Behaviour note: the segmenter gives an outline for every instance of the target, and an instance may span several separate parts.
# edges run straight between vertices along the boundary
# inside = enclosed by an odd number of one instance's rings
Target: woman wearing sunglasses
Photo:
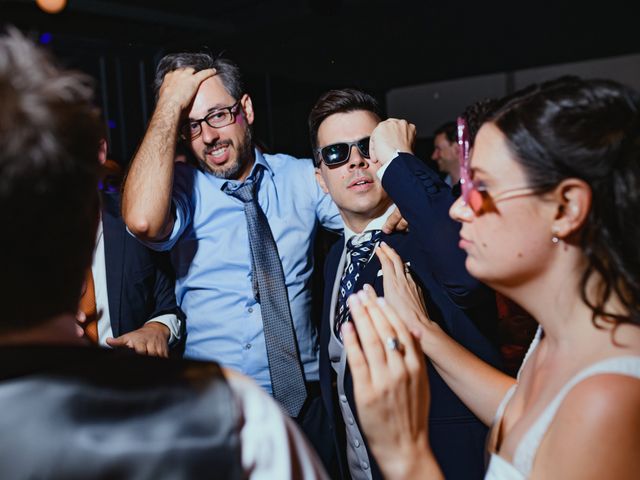
[[[516,380],[483,363],[448,337],[423,311],[412,280],[405,275],[402,260],[386,245],[377,250],[383,266],[385,292],[395,291],[380,301],[368,290],[349,299],[354,323],[342,327],[360,418],[373,452],[388,478],[441,478],[427,440],[428,387],[420,350],[427,354],[442,377],[479,418],[492,427],[487,441],[489,461],[486,479],[637,478],[640,467],[640,219],[640,96],[615,82],[564,78],[519,92],[504,102],[478,131],[470,164],[467,159],[463,195],[452,207],[449,214],[461,223],[460,245],[467,253],[466,265],[470,273],[523,306],[535,317],[540,326]]]

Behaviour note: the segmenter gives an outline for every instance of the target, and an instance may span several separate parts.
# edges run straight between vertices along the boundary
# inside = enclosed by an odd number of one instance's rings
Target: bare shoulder
[[[577,417],[582,417],[578,428],[591,429],[604,428],[616,424],[626,428],[634,428],[640,433],[640,422],[628,424],[632,418],[640,418],[640,378],[621,374],[607,373],[593,376],[582,381],[569,392],[558,411],[556,419],[561,421],[565,419],[570,420]]]
[[[640,456],[636,455],[640,448],[640,379],[627,375],[607,373],[587,378],[575,386],[568,394],[562,403],[539,449],[533,472],[536,478],[617,478],[621,479],[636,478],[640,467]]]

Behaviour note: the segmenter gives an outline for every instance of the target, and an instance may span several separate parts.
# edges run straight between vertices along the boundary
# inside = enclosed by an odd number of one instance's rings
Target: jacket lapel
[[[118,200],[107,194],[104,193],[102,215],[105,256],[105,263],[107,286],[109,310],[113,334],[114,338],[120,335],[122,314],[120,306],[122,294],[124,266],[125,258],[125,235],[127,235],[124,225],[117,212],[117,204],[113,204]]]
[[[340,264],[343,260],[344,239],[343,237],[334,244],[328,253],[325,262],[324,276],[325,284],[324,292],[323,313],[320,329],[320,363],[319,367],[320,371],[320,378],[322,385],[322,394],[326,409],[332,422],[334,418],[332,395],[332,372],[328,349],[331,332],[331,324],[335,315],[336,287],[336,280],[338,283],[340,277],[337,273]]]

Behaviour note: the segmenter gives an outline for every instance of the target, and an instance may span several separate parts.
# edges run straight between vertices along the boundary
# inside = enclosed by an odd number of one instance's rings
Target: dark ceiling
[[[56,15],[41,14],[33,1],[1,1],[2,21],[41,31],[78,35],[115,44],[159,46],[167,50],[208,47],[213,51],[225,51],[249,73],[264,72],[296,82],[326,86],[356,85],[377,92],[384,92],[393,87],[536,66],[638,52],[640,47],[637,22],[638,16],[629,10],[636,2],[609,1],[589,8],[586,2],[449,1],[353,0],[220,0],[216,1],[184,0],[69,0],[65,11]]]
[[[638,15],[630,8],[635,2],[612,0],[591,8],[580,2],[454,1],[406,0],[68,0],[67,8],[55,16],[40,11],[33,0],[0,0],[0,24],[13,24],[48,46],[66,65],[83,70],[96,78],[97,98],[109,127],[110,154],[118,161],[126,165],[140,141],[153,108],[153,96],[150,89],[157,61],[167,52],[205,49],[228,56],[240,65],[257,113],[253,136],[267,148],[300,156],[310,155],[306,118],[316,98],[328,88],[357,87],[367,90],[384,103],[386,92],[395,87],[639,52]],[[425,138],[423,157],[428,159],[430,144]]]

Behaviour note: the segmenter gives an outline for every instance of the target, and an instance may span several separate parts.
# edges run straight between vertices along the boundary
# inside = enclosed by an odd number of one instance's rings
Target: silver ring
[[[386,342],[386,347],[391,350],[398,351],[398,352],[402,353],[403,349],[403,345],[402,344],[397,337],[387,337]]]

